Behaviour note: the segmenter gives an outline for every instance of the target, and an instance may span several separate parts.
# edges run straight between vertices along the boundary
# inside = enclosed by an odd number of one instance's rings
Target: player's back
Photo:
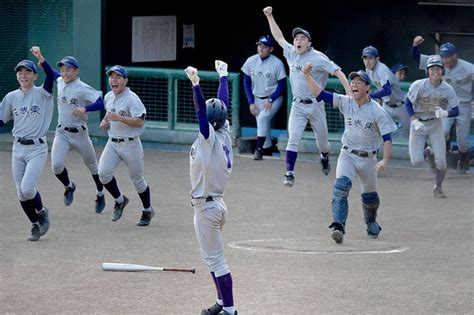
[[[210,132],[207,140],[200,134],[191,147],[190,156],[190,176],[192,189],[190,194],[194,198],[200,198],[210,196],[222,196],[232,170],[233,162],[233,153],[229,129],[229,124],[227,120],[225,126],[215,132],[210,125]]]

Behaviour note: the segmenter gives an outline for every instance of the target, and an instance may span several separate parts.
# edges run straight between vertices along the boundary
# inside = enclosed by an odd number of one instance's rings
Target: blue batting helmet
[[[207,111],[207,118],[209,123],[213,126],[214,130],[217,130],[224,126],[225,123],[228,117],[227,107],[226,106],[224,102],[219,99],[215,98],[211,98],[206,101]]]

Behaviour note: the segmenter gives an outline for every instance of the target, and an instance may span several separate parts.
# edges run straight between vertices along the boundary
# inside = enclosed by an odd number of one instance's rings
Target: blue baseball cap
[[[436,55],[430,57],[427,62],[427,69],[433,66],[438,66],[444,69],[444,65],[440,57]]]
[[[361,70],[360,70],[356,72],[351,72],[349,75],[349,79],[351,80],[355,77],[357,76],[368,85],[371,85],[371,80],[369,76],[365,71]]]
[[[274,46],[274,42],[273,38],[269,35],[265,35],[260,37],[258,42],[255,44],[257,45],[261,44],[269,47],[273,47]]]
[[[63,65],[67,67],[79,69],[79,65],[78,60],[71,56],[66,56],[56,63],[58,67],[64,66]]]
[[[447,57],[457,53],[457,48],[452,44],[448,42],[443,44],[440,47],[439,55],[442,57]]]
[[[37,73],[37,69],[35,65],[32,61],[28,60],[23,60],[19,62],[14,69],[15,72],[17,72],[23,67],[28,69],[35,73]]]
[[[310,42],[311,40],[311,36],[309,32],[301,28],[298,27],[293,29],[292,34],[292,35],[294,39],[297,34],[302,34],[309,39]]]
[[[393,65],[391,69],[392,72],[395,73],[398,71],[402,70],[403,69],[408,70],[409,68],[409,67],[400,63],[396,63],[398,64]]]
[[[120,76],[127,78],[128,76],[127,70],[123,67],[119,65],[115,65],[106,72],[106,74],[110,76],[112,72],[114,72]]]
[[[377,57],[379,56],[379,52],[378,51],[375,47],[371,46],[368,46],[364,48],[362,52],[362,57]]]

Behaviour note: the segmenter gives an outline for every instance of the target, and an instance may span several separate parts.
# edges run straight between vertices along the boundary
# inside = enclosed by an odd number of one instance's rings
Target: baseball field
[[[428,169],[417,169],[390,167],[379,176],[378,186],[381,202],[378,220],[383,229],[378,240],[371,240],[366,235],[360,199],[360,188],[356,180],[349,196],[349,213],[344,244],[338,245],[330,238],[331,209],[330,204],[336,157],[332,157],[333,170],[327,178],[321,173],[318,162],[297,161],[295,185],[291,188],[282,186],[285,163],[283,159],[268,158],[262,161],[254,161],[251,155],[245,156],[235,154],[233,171],[225,196],[229,214],[224,230],[226,256],[233,275],[235,305],[240,314],[466,314],[473,312],[474,275],[473,208],[474,174],[458,175],[453,169],[449,170],[443,187],[448,199],[433,198],[433,176]],[[196,314],[215,302],[214,288],[208,272],[200,257],[193,226],[193,212],[189,197],[189,168],[187,152],[170,152],[159,150],[145,150],[145,177],[151,189],[152,204],[157,213],[149,227],[139,227],[135,225],[141,214],[140,201],[128,176],[127,169],[122,164],[115,174],[120,188],[131,201],[118,222],[110,221],[114,201],[106,194],[107,207],[101,215],[94,212],[95,187],[89,172],[76,152],[70,152],[66,162],[71,178],[77,187],[73,204],[65,208],[63,201],[63,187],[53,174],[48,159],[38,188],[50,212],[51,228],[38,242],[27,242],[30,225],[18,202],[11,172],[11,150],[1,150],[0,178],[2,199],[0,211],[0,314]],[[108,272],[100,270],[102,262],[114,262],[142,264],[173,268],[196,268],[196,273],[166,272]]]

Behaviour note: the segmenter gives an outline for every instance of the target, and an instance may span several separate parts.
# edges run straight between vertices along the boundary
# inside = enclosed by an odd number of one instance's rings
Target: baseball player
[[[50,224],[48,210],[43,204],[40,194],[36,188],[47,159],[48,149],[46,135],[52,119],[54,108],[52,92],[54,76],[52,69],[44,59],[41,64],[46,76],[43,86],[39,87],[33,86],[37,76],[37,69],[34,63],[29,60],[21,60],[15,68],[16,76],[21,88],[7,94],[2,101],[0,111],[0,127],[10,120],[14,121],[12,132],[14,138],[12,152],[12,172],[15,182],[18,198],[22,208],[32,224],[31,234],[28,238],[29,241],[37,241],[48,231]],[[35,55],[40,50],[35,45],[30,51]]]
[[[449,84],[442,80],[444,68],[442,60],[439,56],[433,56],[427,60],[427,65],[426,70],[428,74],[428,78],[415,81],[410,87],[407,95],[406,108],[411,118],[411,126],[409,142],[409,152],[412,165],[420,164],[424,159],[423,153],[426,140],[429,140],[434,154],[434,158],[436,166],[436,183],[434,187],[434,196],[438,198],[447,198],[442,189],[442,185],[446,172],[446,153],[445,138],[442,123],[440,119],[443,117],[456,117],[459,113],[459,100],[454,90]]]
[[[233,300],[233,285],[231,273],[224,255],[224,247],[222,233],[222,229],[225,223],[228,211],[223,198],[225,187],[232,171],[233,161],[233,153],[230,135],[229,123],[227,119],[228,89],[228,64],[216,59],[215,66],[220,78],[217,98],[212,98],[205,101],[199,82],[198,72],[196,68],[188,67],[184,70],[192,84],[194,105],[199,125],[199,136],[191,146],[190,157],[191,203],[194,209],[194,224],[196,235],[201,251],[201,257],[208,267],[215,285],[217,293],[217,300],[215,304],[206,310],[202,310],[201,315],[232,314],[237,314]]]
[[[394,73],[396,79],[400,82],[402,82],[406,80],[407,76],[407,72],[409,68],[409,67],[400,63],[394,64],[391,68],[392,73]]]
[[[446,83],[452,86],[460,101],[459,108],[459,116],[445,117],[441,119],[447,144],[447,150],[450,150],[450,131],[453,125],[455,125],[456,131],[456,139],[458,146],[459,153],[458,164],[458,171],[463,175],[469,168],[469,136],[471,124],[471,102],[473,98],[474,64],[459,58],[458,59],[456,46],[448,42],[440,46],[439,54],[444,66],[444,73],[443,77]],[[412,58],[419,63],[419,69],[426,70],[427,60],[432,56],[421,54],[418,47],[424,42],[424,38],[418,35],[414,38],[412,48]]]
[[[286,41],[272,14],[272,7],[265,7],[263,11],[268,20],[272,35],[284,51],[284,55],[289,66],[290,76],[293,98],[288,125],[288,130],[289,136],[286,151],[286,168],[287,170],[283,184],[288,187],[292,187],[295,179],[294,168],[296,161],[299,142],[306,127],[309,121],[313,130],[320,153],[321,170],[326,175],[330,173],[329,155],[330,147],[328,139],[328,132],[324,102],[319,101],[311,94],[303,74],[303,65],[308,62],[313,64],[311,75],[323,89],[326,85],[329,74],[337,77],[348,94],[350,93],[349,85],[345,75],[338,66],[325,55],[311,47],[311,36],[309,32],[301,28],[296,28],[292,30],[293,42],[293,46]]]
[[[87,122],[87,114],[74,115],[74,111],[79,108],[84,109],[86,105],[103,108],[102,92],[98,91],[81,81],[79,77],[79,63],[73,56],[67,56],[60,60],[57,64],[61,72],[53,71],[55,80],[57,81],[58,93],[58,124],[52,146],[51,153],[52,166],[54,174],[65,187],[64,198],[65,205],[68,206],[72,204],[74,197],[74,192],[77,186],[70,180],[65,163],[65,159],[68,153],[72,149],[79,153],[82,158],[84,163],[89,169],[96,186],[96,192],[95,209],[96,213],[101,213],[105,206],[105,197],[103,191],[103,186],[99,179],[97,157],[91,140],[88,133]],[[40,63],[44,61],[44,57],[39,48],[36,55]]]
[[[377,88],[377,90],[370,93],[370,97],[374,99],[381,99],[383,108],[387,111],[392,118],[401,124],[400,134],[408,140],[409,132],[410,120],[404,106],[404,94],[401,90],[400,84],[393,73],[385,64],[380,61],[379,52],[374,46],[368,46],[363,49],[362,54],[362,58],[368,74],[371,80]]]
[[[251,114],[255,116],[257,124],[257,140],[256,149],[254,155],[254,160],[262,160],[265,146],[270,148],[271,144],[271,120],[283,103],[283,95],[286,85],[286,74],[283,62],[272,54],[274,47],[274,42],[272,36],[266,35],[260,37],[256,44],[258,53],[248,58],[245,62],[241,69],[244,72],[243,83]]]
[[[107,113],[101,122],[100,127],[108,130],[109,138],[99,160],[99,179],[115,200],[114,210],[112,216],[112,222],[120,219],[129,199],[120,192],[113,172],[123,160],[129,170],[130,177],[143,205],[142,217],[136,224],[140,226],[148,226],[155,213],[151,205],[149,187],[144,178],[144,154],[140,136],[145,130],[144,122],[146,114],[146,109],[139,97],[126,86],[128,82],[128,74],[125,68],[119,65],[115,65],[106,72],[109,77],[110,92],[105,95],[104,102]]]
[[[374,100],[369,95],[371,81],[369,75],[364,71],[351,72],[349,75],[352,97],[324,91],[311,76],[312,64],[306,64],[304,68],[304,74],[313,95],[319,99],[331,104],[344,115],[345,129],[341,140],[342,146],[337,163],[336,174],[331,202],[332,206],[333,223],[328,227],[333,229],[332,238],[338,245],[343,242],[346,221],[348,214],[348,197],[354,177],[358,175],[362,193],[361,196],[365,222],[367,226],[368,237],[377,238],[381,230],[380,225],[376,222],[377,214],[380,202],[376,187],[377,171],[383,171],[391,156],[392,146],[391,133],[397,130],[397,126],[386,111]],[[377,161],[376,154],[383,141],[383,160]]]

